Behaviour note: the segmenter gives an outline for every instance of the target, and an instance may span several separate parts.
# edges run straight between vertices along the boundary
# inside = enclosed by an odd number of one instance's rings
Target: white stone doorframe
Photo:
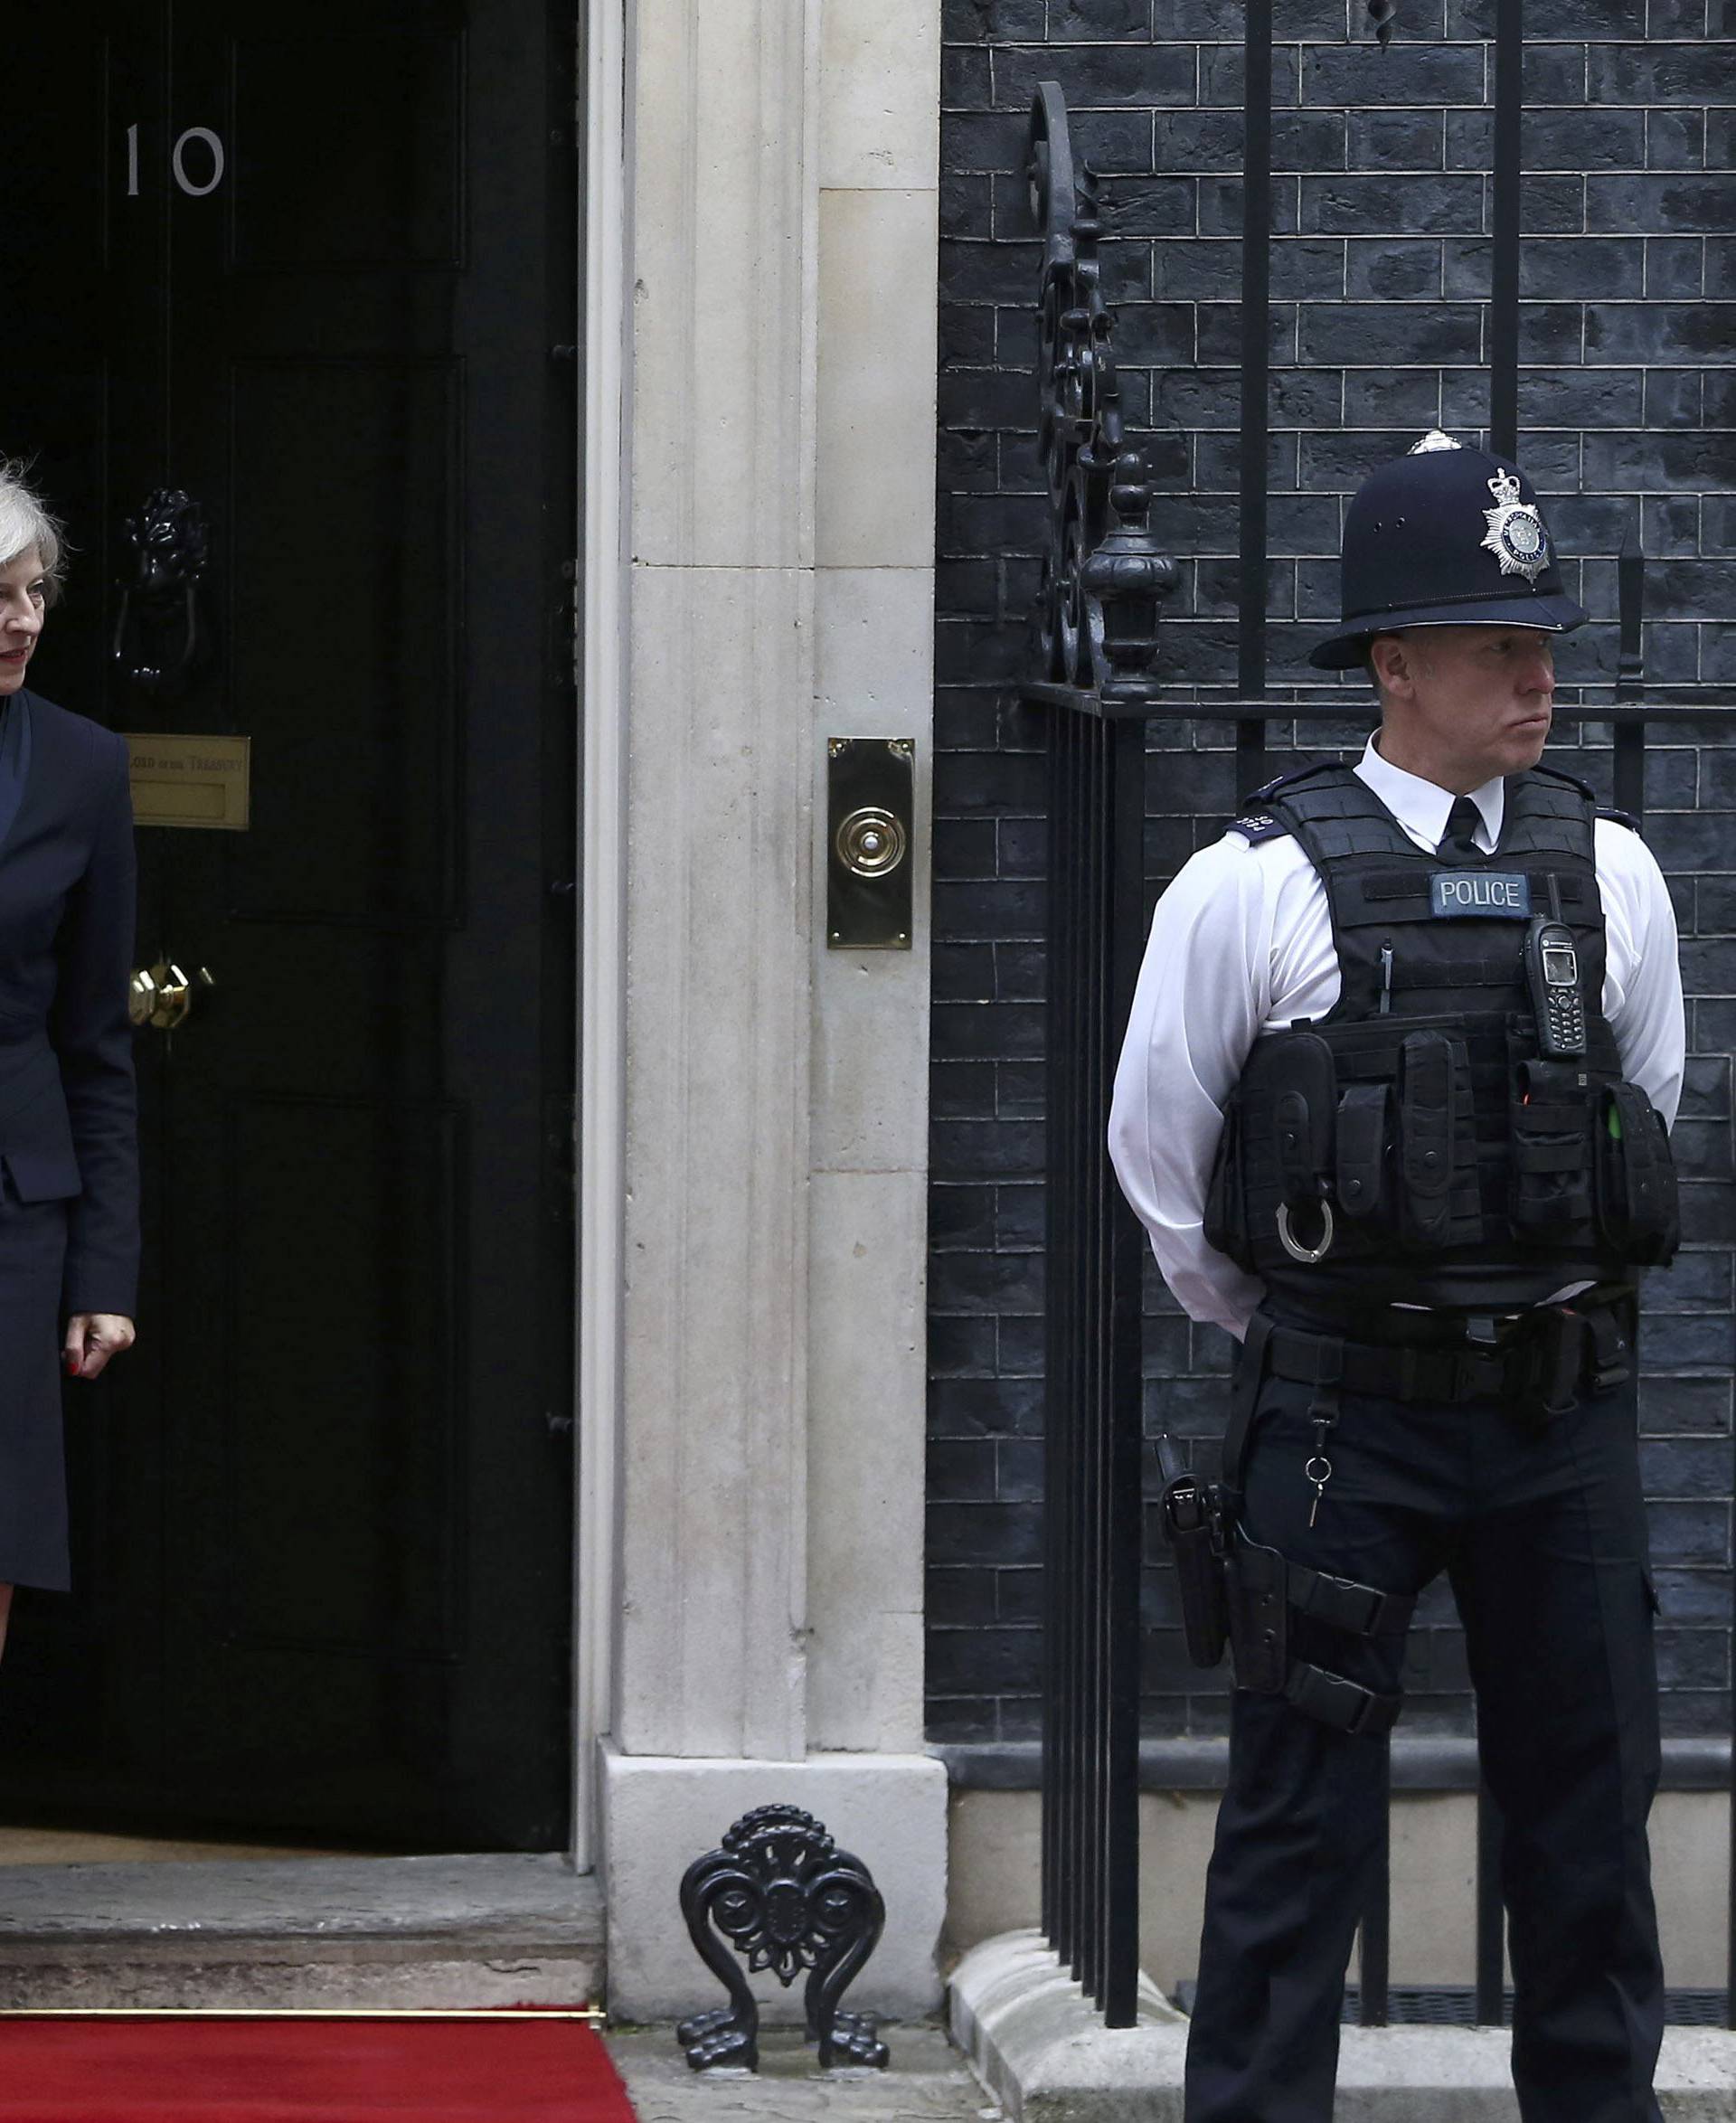
[[[583,398],[576,479],[581,537],[577,617],[582,734],[578,791],[581,857],[578,1052],[576,1423],[571,1859],[580,1873],[598,1865],[598,1740],[609,1725],[617,1598],[616,1470],[620,1417],[625,1109],[626,799],[625,741],[628,575],[625,512],[630,440],[626,402],[630,197],[627,182],[627,0],[580,0],[575,18],[577,79],[581,81],[579,224],[582,233],[577,339],[583,350]]]
[[[946,1775],[921,1743],[929,978],[928,847],[932,686],[935,303],[938,255],[939,0],[585,0],[582,843],[574,1864],[605,1868],[611,2007],[641,2019],[690,2009],[697,1970],[674,1900],[682,1867],[747,1807],[778,1799],[807,1807],[870,1864],[888,1898],[888,1932],[860,1987],[867,2007],[908,2012],[934,2003],[945,1889]],[[913,950],[828,953],[823,939],[826,738],[913,737],[919,763]]]

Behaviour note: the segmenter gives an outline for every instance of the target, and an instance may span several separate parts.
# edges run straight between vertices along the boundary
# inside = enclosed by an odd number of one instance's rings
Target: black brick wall
[[[930,1733],[938,1741],[1014,1741],[1035,1734],[1041,1427],[1043,910],[1041,717],[1011,701],[1046,522],[1033,453],[1033,289],[1037,259],[1019,173],[1033,84],[1058,77],[1075,114],[1075,147],[1106,175],[1105,287],[1117,311],[1125,409],[1159,489],[1155,522],[1181,568],[1161,651],[1167,680],[1234,679],[1242,23],[1240,0],[945,0],[939,478],[929,1655]],[[1531,0],[1527,22],[1521,448],[1595,623],[1563,646],[1563,683],[1613,668],[1616,551],[1637,522],[1648,554],[1647,675],[1736,683],[1736,23],[1735,0]],[[1342,502],[1364,471],[1438,423],[1476,440],[1486,418],[1492,0],[1401,0],[1392,47],[1375,48],[1359,0],[1279,0],[1275,65],[1270,658],[1273,685],[1289,684],[1335,603]],[[1736,749],[1684,744],[1679,730],[1651,756],[1649,836],[1670,875],[1681,922],[1693,1057],[1678,1135],[1692,1250],[1649,1290],[1643,1407],[1669,1732],[1730,1730],[1733,1175],[1729,1064],[1736,1027]],[[1154,891],[1234,807],[1230,729],[1203,719],[1155,727],[1148,857]],[[1229,1341],[1183,1318],[1152,1275],[1147,1325],[1148,1420],[1203,1439],[1221,1427]],[[1184,1664],[1167,1571],[1146,1571],[1148,1731],[1221,1731],[1222,1686]],[[1464,1657],[1443,1586],[1428,1599],[1412,1636],[1407,1731],[1468,1731]],[[1551,752],[1608,788],[1607,730]],[[1295,733],[1276,729],[1274,771]],[[1329,740],[1361,745],[1350,718]]]

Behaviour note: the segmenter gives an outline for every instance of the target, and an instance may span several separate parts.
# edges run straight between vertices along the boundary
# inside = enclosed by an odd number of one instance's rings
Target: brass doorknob
[[[191,977],[175,962],[163,959],[148,969],[136,969],[129,983],[128,1016],[134,1026],[172,1031],[184,1021],[192,1007],[194,988],[207,992],[217,985],[208,969],[202,965]]]

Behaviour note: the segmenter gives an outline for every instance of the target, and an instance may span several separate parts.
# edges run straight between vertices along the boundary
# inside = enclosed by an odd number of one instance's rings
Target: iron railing
[[[1039,293],[1039,449],[1047,470],[1052,517],[1024,700],[1052,710],[1048,731],[1047,1271],[1043,1751],[1043,1927],[1053,1948],[1115,2027],[1134,2021],[1137,1944],[1142,1420],[1140,1291],[1145,1239],[1117,1186],[1105,1147],[1111,1081],[1142,949],[1147,722],[1200,718],[1235,725],[1237,793],[1244,800],[1265,778],[1268,724],[1344,724],[1344,701],[1321,688],[1268,689],[1266,618],[1272,0],[1250,0],[1245,11],[1247,109],[1242,261],[1242,374],[1238,679],[1232,686],[1165,685],[1155,670],[1159,608],[1175,576],[1150,534],[1144,461],[1123,438],[1110,312],[1099,280],[1098,180],[1074,163],[1060,84],[1041,83],[1032,110],[1028,174],[1043,256]],[[1618,563],[1619,649],[1616,681],[1557,693],[1560,720],[1610,726],[1616,803],[1643,818],[1649,728],[1729,722],[1736,699],[1710,686],[1672,686],[1669,699],[1648,697],[1642,666],[1644,558],[1631,532]],[[1516,453],[1522,0],[1496,10],[1489,397],[1491,447]],[[1486,2024],[1503,2020],[1505,1921],[1499,1886],[1501,1821],[1487,1790],[1478,1790],[1475,2017]],[[1390,1872],[1384,1849],[1362,1920],[1358,2014],[1364,2025],[1389,2021]],[[1731,1843],[1725,2021],[1736,2028],[1736,1742],[1730,1756]],[[1369,9],[1384,44],[1394,9]]]
[[[1115,2026],[1132,2024],[1137,1961],[1137,1787],[1141,1530],[1140,1303],[1144,1240],[1109,1168],[1107,1146],[1110,1082],[1142,951],[1144,728],[1138,714],[1156,638],[1157,606],[1174,574],[1150,542],[1141,460],[1124,451],[1109,321],[1099,293],[1094,180],[1074,173],[1061,91],[1045,83],[1036,97],[1032,150],[1033,203],[1046,241],[1040,310],[1043,387],[1040,437],[1056,528],[1040,611],[1044,668],[1064,696],[1091,701],[1096,712],[1057,712],[1049,726],[1049,1096],[1047,1215],[1043,1919],[1046,1935]],[[1111,703],[1135,710],[1118,722],[1103,710]]]

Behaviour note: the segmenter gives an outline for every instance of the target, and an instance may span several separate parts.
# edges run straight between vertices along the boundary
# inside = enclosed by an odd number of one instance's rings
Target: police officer
[[[1185,2086],[1188,2123],[1326,2123],[1332,2110],[1344,1973],[1382,1826],[1382,1735],[1397,1717],[1405,1631],[1417,1596],[1444,1570],[1465,1628],[1483,1771],[1505,1824],[1502,1874],[1514,1984],[1513,2071],[1524,2123],[1652,2123],[1664,2000],[1646,1827],[1659,1767],[1652,1588],[1638,1465],[1632,1343],[1637,1276],[1678,1241],[1669,1138],[1684,1072],[1684,1017],[1673,911],[1657,864],[1629,824],[1599,812],[1582,782],[1539,765],[1551,723],[1553,637],[1580,624],[1531,485],[1514,465],[1435,433],[1364,482],[1345,517],[1342,626],[1312,653],[1317,666],[1368,669],[1382,719],[1361,760],[1288,774],[1182,870],[1157,906],[1116,1084],[1110,1147],[1180,1304],[1241,1338],[1213,1522],[1236,1675],[1229,1772],[1211,1865]]]

